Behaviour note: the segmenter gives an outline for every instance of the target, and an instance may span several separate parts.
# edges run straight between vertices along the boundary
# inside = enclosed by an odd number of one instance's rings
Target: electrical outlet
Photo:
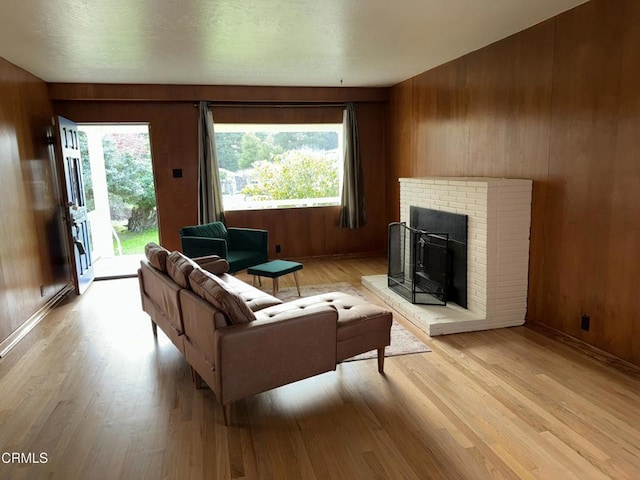
[[[582,330],[589,331],[590,329],[590,316],[585,314],[582,314],[581,317],[581,328]]]
[[[279,244],[277,244],[275,248],[275,252],[277,253],[281,253],[281,245]]]

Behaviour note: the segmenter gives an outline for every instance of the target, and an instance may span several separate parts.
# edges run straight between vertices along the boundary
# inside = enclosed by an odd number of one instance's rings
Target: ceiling
[[[3,0],[0,6],[0,56],[48,82],[311,86],[389,86],[501,39],[585,2],[580,0],[207,0]]]

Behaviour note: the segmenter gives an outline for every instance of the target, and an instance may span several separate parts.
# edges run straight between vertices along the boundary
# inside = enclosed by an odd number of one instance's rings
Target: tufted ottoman
[[[331,304],[338,312],[336,361],[338,362],[359,354],[376,349],[378,353],[378,371],[383,373],[385,347],[390,344],[390,331],[392,323],[392,313],[361,298],[337,292],[303,298],[277,305],[255,312],[256,318],[270,318],[281,313],[301,309],[311,309]]]

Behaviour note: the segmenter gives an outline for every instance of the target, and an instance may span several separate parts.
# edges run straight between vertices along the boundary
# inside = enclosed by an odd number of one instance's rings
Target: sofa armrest
[[[229,271],[229,262],[225,259],[217,255],[207,255],[209,256],[198,257],[191,259],[199,266],[204,270],[205,270],[216,275],[220,275],[225,273]]]
[[[231,227],[227,229],[230,244],[233,250],[244,250],[264,252],[268,255],[268,231],[255,229]]]
[[[191,258],[202,257],[212,255],[217,255],[223,258],[227,258],[227,244],[226,240],[218,238],[213,238],[189,236],[181,237],[181,244],[183,252],[185,255]]]
[[[336,365],[337,335],[337,312],[331,305],[322,307],[282,313],[245,324],[235,325],[220,329],[215,331],[217,375],[217,392],[220,402],[225,405],[239,399],[334,369]]]

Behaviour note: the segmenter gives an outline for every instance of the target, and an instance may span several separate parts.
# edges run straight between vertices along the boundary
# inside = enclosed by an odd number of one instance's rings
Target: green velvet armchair
[[[193,258],[211,255],[217,255],[224,258],[229,262],[230,268],[229,273],[234,273],[242,270],[268,261],[268,231],[245,228],[226,227],[221,221],[195,226],[188,226],[179,230],[183,253],[187,256]]]

